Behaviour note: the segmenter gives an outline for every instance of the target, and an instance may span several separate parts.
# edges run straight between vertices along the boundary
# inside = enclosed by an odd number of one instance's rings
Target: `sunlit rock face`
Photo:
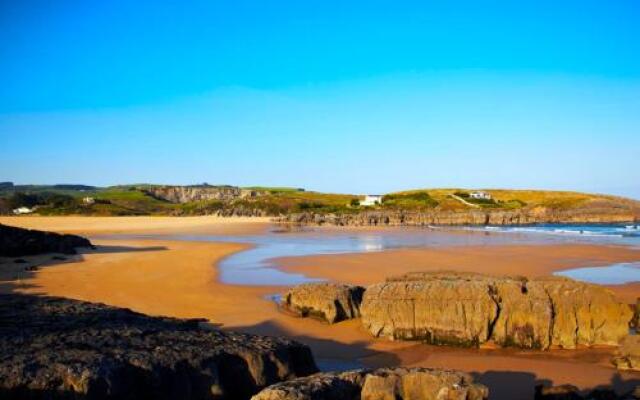
[[[281,306],[288,311],[302,317],[313,317],[320,319],[329,323],[333,323],[348,319],[356,318],[360,316],[360,306],[364,289],[363,287],[328,283],[312,283],[310,284],[305,284],[294,287],[284,294],[282,299]]]
[[[503,346],[540,349],[547,349],[553,346],[570,349],[580,346],[615,345],[627,334],[632,312],[629,306],[618,302],[608,289],[563,278],[545,278],[533,279],[505,277],[492,277],[475,274],[445,273],[413,273],[389,279],[387,282],[370,286],[366,289],[360,310],[364,327],[374,336],[402,340],[419,340],[429,343],[474,346],[490,341]]]

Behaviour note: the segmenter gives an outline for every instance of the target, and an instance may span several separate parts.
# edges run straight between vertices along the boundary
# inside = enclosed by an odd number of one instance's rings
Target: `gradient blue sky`
[[[613,193],[640,198],[640,4],[636,1],[440,1],[436,2],[242,1],[167,2],[157,1],[0,1],[0,179],[23,183],[81,183],[102,185],[143,182],[186,184],[204,182],[243,185],[286,185],[318,190],[357,193],[444,186],[566,189]]]

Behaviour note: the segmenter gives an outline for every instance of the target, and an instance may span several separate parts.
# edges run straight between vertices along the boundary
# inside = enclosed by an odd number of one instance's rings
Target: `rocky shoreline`
[[[247,399],[263,388],[277,382],[316,373],[317,369],[309,348],[292,340],[228,332],[203,328],[199,320],[182,320],[147,316],[124,309],[97,304],[59,298],[9,294],[0,297],[0,398],[39,399],[64,399],[68,398],[101,399]]]
[[[12,257],[48,253],[76,254],[76,248],[83,248],[92,247],[91,242],[87,239],[76,235],[64,234],[19,228],[0,224],[0,256]]]
[[[566,210],[537,207],[532,209],[513,210],[509,211],[503,210],[431,211],[419,212],[396,210],[381,210],[334,214],[315,213],[311,212],[298,213],[277,217],[273,221],[283,224],[319,225],[352,226],[423,226],[436,225],[445,226],[468,225],[493,225],[500,226],[544,224],[565,224],[624,223],[634,223],[640,221],[640,211],[632,208],[590,208]]]
[[[559,277],[528,279],[520,277],[496,277],[471,273],[436,272],[432,273],[412,273],[390,278],[386,282],[362,288],[329,283],[300,285],[289,290],[283,297],[282,306],[298,315],[322,317],[330,323],[340,320],[360,317],[363,328],[375,337],[384,337],[394,340],[415,340],[438,345],[443,344],[473,347],[492,342],[503,347],[514,347],[546,350],[552,348],[574,349],[578,347],[604,345],[615,346],[627,336],[633,313],[629,305],[618,302],[608,289]]]

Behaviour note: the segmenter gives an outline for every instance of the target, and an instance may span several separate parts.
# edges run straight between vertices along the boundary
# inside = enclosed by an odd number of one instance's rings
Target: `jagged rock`
[[[640,336],[634,335],[629,335],[622,340],[618,349],[612,361],[617,368],[623,370],[640,370]]]
[[[283,380],[304,376],[317,372],[310,350],[307,346],[282,338],[273,338],[201,328],[198,320],[184,320],[150,317],[124,309],[66,299],[18,295],[0,295],[0,398],[41,399],[81,398],[86,399],[247,399],[264,387]]]
[[[76,247],[90,247],[92,246],[89,240],[80,236],[35,230],[31,230],[15,227],[0,224],[0,256],[14,257],[17,256],[32,255],[51,252],[69,254],[76,254]]]
[[[356,318],[360,316],[360,312],[359,308],[364,290],[361,286],[352,286],[340,284],[326,283],[313,283],[296,286],[286,292],[282,299],[281,306],[287,310],[303,317],[315,317],[331,323],[338,322],[342,320]]]
[[[632,313],[628,305],[617,302],[613,294],[605,288],[575,281],[565,278],[544,278],[529,280],[519,277],[495,277],[466,273],[410,273],[367,288],[360,308],[364,327],[377,337],[408,340],[422,340],[429,343],[475,346],[491,340],[503,346],[547,349],[552,346],[575,348],[579,345],[615,345],[627,334],[628,326]]]
[[[265,389],[253,397],[252,400],[430,400],[448,399],[453,400],[480,400],[488,398],[488,390],[485,386],[473,383],[472,378],[467,374],[454,371],[423,368],[385,368],[374,370],[358,370],[339,373],[322,373],[273,385]]]

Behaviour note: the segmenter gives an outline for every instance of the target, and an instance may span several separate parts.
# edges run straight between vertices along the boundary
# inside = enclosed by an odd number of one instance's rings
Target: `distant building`
[[[364,200],[360,202],[360,205],[365,206],[372,206],[377,204],[381,204],[383,196],[381,195],[366,195]]]
[[[96,201],[95,200],[93,197],[84,197],[82,200],[83,204],[90,205],[95,204]]]
[[[475,199],[481,199],[488,200],[492,199],[492,196],[488,193],[481,191],[475,191],[470,193],[469,197]]]
[[[31,209],[27,207],[20,207],[13,210],[13,214],[17,215],[24,214],[28,214],[33,212],[33,209]]]

